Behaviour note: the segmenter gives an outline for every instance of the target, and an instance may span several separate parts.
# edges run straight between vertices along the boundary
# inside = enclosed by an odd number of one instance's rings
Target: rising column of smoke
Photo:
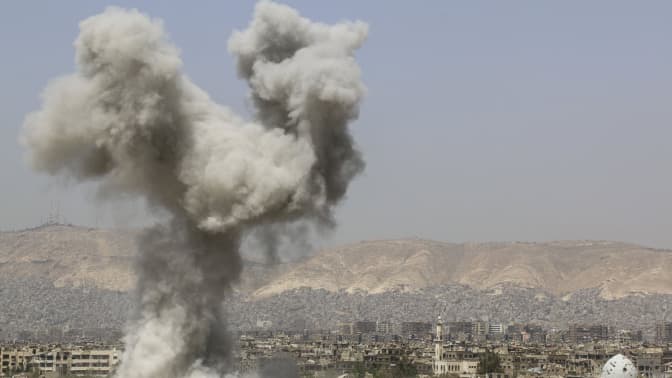
[[[181,73],[181,62],[177,49],[167,40],[161,23],[136,11],[113,8],[83,21],[75,45],[78,70],[74,74],[54,80],[43,93],[43,108],[26,117],[22,139],[36,170],[81,181],[96,180],[102,194],[136,195],[145,198],[150,207],[169,211],[171,222],[148,230],[139,240],[137,311],[131,318],[122,362],[117,375],[124,378],[216,377],[230,371],[231,342],[227,336],[222,297],[241,272],[240,237],[249,230],[266,226],[265,232],[282,229],[279,225],[308,219],[325,224],[332,223],[332,207],[342,199],[352,178],[363,168],[363,162],[348,131],[348,122],[356,117],[364,90],[353,55],[368,33],[366,25],[359,22],[328,25],[310,22],[288,7],[263,1],[256,6],[254,19],[246,30],[234,33],[228,47],[237,58],[239,73],[249,84],[256,109],[255,121],[245,121],[211,99]]]

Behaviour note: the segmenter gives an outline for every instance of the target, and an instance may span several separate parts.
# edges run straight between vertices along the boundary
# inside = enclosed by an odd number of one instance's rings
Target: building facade
[[[0,365],[3,373],[20,372],[25,372],[38,370],[43,373],[50,373],[93,376],[108,376],[119,362],[120,351],[115,348],[109,349],[60,348],[52,348],[48,349],[36,347],[5,347],[0,349]]]
[[[672,343],[672,322],[660,322],[656,324],[655,337],[657,343]]]
[[[476,355],[466,350],[462,350],[446,349],[444,342],[444,325],[440,316],[437,321],[434,342],[434,354],[432,368],[434,375],[451,374],[456,374],[463,378],[467,378],[476,377],[478,369],[478,359]]]

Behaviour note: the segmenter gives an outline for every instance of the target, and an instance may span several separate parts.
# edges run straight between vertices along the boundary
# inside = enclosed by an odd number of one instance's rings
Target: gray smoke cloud
[[[332,208],[343,199],[350,182],[365,166],[348,130],[348,123],[357,117],[364,89],[353,53],[366,39],[367,25],[358,21],[327,25],[309,21],[287,6],[262,1],[255,8],[254,17],[246,30],[234,32],[229,41],[229,51],[237,58],[239,76],[248,82],[255,111],[254,120],[246,120],[213,101],[181,72],[180,52],[168,41],[161,22],[133,10],[111,8],[82,22],[75,44],[78,72],[52,81],[44,91],[42,109],[27,116],[24,124],[22,140],[37,171],[98,182],[101,193],[141,196],[150,207],[168,211],[171,221],[148,230],[139,240],[137,311],[130,319],[124,355],[116,377],[125,378],[220,377],[232,371],[231,355],[232,341],[228,336],[222,298],[241,273],[240,242],[245,235],[255,231],[271,244],[288,225],[310,222],[324,226],[333,225]]]

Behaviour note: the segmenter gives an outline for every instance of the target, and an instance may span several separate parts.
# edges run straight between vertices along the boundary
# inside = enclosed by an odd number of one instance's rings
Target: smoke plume
[[[330,25],[310,22],[288,7],[265,1],[256,6],[253,20],[245,30],[235,32],[229,40],[229,51],[236,57],[239,76],[248,82],[255,111],[254,120],[245,120],[217,103],[181,73],[179,50],[168,41],[160,21],[133,10],[111,8],[80,23],[80,33],[75,42],[77,72],[52,81],[44,91],[42,109],[26,117],[22,139],[35,170],[99,184],[100,192],[139,196],[152,208],[163,209],[171,215],[170,221],[146,231],[139,241],[137,311],[131,318],[118,378],[220,377],[232,371],[231,353],[232,342],[227,334],[222,298],[241,273],[240,243],[245,234],[256,231],[272,242],[287,225],[308,222],[324,225],[333,224],[332,209],[344,196],[351,180],[363,169],[363,161],[348,130],[348,123],[357,117],[364,90],[353,54],[366,38],[367,25],[357,21]]]

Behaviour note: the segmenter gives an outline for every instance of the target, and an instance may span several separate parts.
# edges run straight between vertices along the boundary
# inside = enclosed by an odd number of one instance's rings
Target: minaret
[[[443,358],[443,323],[440,315],[437,321],[436,329],[435,346],[435,352],[434,361],[441,361]]]

